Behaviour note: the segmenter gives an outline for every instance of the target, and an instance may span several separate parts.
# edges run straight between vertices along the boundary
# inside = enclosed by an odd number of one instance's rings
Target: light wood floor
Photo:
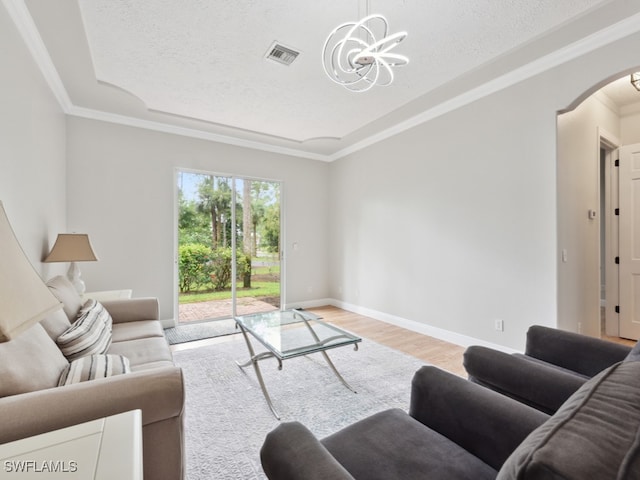
[[[396,326],[361,315],[330,306],[307,309],[322,317],[326,321],[358,335],[389,347],[416,357],[428,363],[461,376],[467,376],[462,364],[462,355],[466,348]]]
[[[355,313],[330,306],[307,309],[322,317],[326,321],[363,337],[413,356],[438,367],[460,376],[467,377],[462,362],[462,358],[465,347],[460,346],[402,328]],[[217,338],[201,340],[172,346],[172,351],[188,349],[227,341],[229,337],[219,337]],[[602,336],[608,340],[617,342],[632,346],[637,342],[617,338]]]

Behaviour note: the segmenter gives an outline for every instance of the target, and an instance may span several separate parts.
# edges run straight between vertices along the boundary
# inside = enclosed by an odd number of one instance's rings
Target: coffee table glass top
[[[285,310],[253,314],[235,317],[236,322],[245,329],[277,357],[283,360],[289,358],[325,350],[350,344],[361,342],[361,338],[325,322],[318,316],[310,312],[298,310]]]

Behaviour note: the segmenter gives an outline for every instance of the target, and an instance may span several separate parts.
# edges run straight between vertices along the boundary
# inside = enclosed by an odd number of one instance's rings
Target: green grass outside
[[[279,274],[280,272],[280,266],[278,265],[276,266],[266,266],[252,267],[252,274],[256,275],[263,274]]]
[[[265,282],[251,281],[252,288],[248,289],[242,288],[243,282],[239,281],[236,287],[236,295],[238,298],[245,297],[280,297],[280,282]],[[214,300],[223,300],[231,298],[231,289],[222,291],[204,291],[179,294],[179,303],[184,304],[202,302]]]

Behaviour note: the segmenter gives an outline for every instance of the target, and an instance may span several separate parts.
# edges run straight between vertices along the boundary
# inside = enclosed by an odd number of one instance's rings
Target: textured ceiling
[[[83,111],[102,112],[231,137],[327,156],[416,114],[439,101],[436,95],[471,72],[484,72],[485,79],[509,71],[608,25],[583,21],[588,14],[597,19],[596,9],[617,0],[369,0],[370,13],[383,13],[388,18],[391,32],[406,30],[409,37],[395,49],[410,58],[409,65],[396,69],[396,80],[390,87],[376,87],[364,93],[352,93],[330,81],[322,71],[321,48],[328,33],[340,23],[361,18],[366,12],[366,1],[236,0],[4,0],[25,4],[72,104]],[[265,55],[274,40],[302,52],[291,66],[285,66],[266,59]]]

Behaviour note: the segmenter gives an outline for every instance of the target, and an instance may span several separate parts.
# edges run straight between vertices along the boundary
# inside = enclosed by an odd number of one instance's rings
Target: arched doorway
[[[632,287],[626,284],[619,284],[618,224],[620,208],[618,201],[618,171],[616,165],[618,147],[640,142],[640,93],[630,83],[629,72],[624,72],[600,84],[600,89],[585,93],[564,111],[559,113],[557,121],[558,195],[558,249],[559,253],[558,284],[558,326],[594,336],[619,336],[620,309],[625,308],[628,314],[634,307],[620,305],[618,290]],[[622,214],[630,215],[629,208]]]

